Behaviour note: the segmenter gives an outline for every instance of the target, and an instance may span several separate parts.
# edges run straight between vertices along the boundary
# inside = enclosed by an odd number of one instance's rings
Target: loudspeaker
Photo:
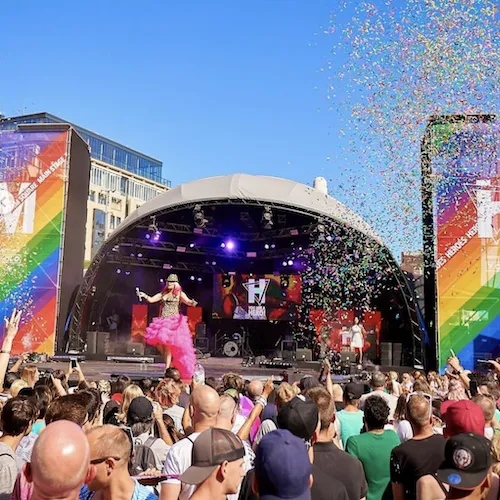
[[[143,344],[139,342],[128,341],[126,344],[126,353],[129,354],[133,354],[143,356],[144,354],[144,344]]]
[[[383,342],[380,344],[381,358],[381,365],[386,366],[392,366],[393,364],[393,350],[392,343],[388,342]]]
[[[341,352],[340,353],[340,365],[343,366],[348,365],[352,363],[356,364],[356,353],[353,351],[343,351]]]
[[[92,355],[93,354],[107,354],[109,347],[109,332],[100,332],[92,331],[87,333],[87,353]]]
[[[402,356],[402,343],[393,343],[392,356],[392,362],[393,366],[401,366]]]
[[[198,323],[197,323],[195,327],[195,337],[197,338],[201,338],[206,337],[206,324],[202,322]]]
[[[312,361],[312,351],[311,349],[303,348],[299,348],[301,349],[296,349],[296,359],[299,361]]]
[[[206,337],[195,337],[195,348],[202,352],[202,353],[206,353],[209,352],[209,339]]]

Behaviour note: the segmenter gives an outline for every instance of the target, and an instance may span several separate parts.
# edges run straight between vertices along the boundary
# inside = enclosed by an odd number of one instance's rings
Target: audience
[[[363,411],[359,410],[359,404],[362,393],[362,386],[354,383],[348,383],[345,388],[343,393],[344,401],[344,409],[338,412],[337,416],[340,423],[340,438],[343,446],[345,449],[349,437],[360,434],[363,424]]]
[[[125,431],[116,426],[105,425],[100,427],[96,427],[87,432],[87,436],[90,449],[90,463],[95,467],[95,475],[81,491],[79,500],[102,499],[119,499],[152,500],[158,497],[130,476],[128,468],[128,462],[132,454],[132,445]]]
[[[36,419],[36,406],[30,398],[18,396],[8,400],[2,410],[0,420],[0,426],[2,433],[0,440],[0,499],[8,499],[12,493],[19,469],[16,460],[16,451],[22,439],[29,434],[32,426]]]
[[[277,430],[264,436],[257,450],[255,465],[255,473],[253,483],[253,488],[259,499],[266,500],[277,500],[281,499],[296,500],[312,499],[310,489],[313,483],[312,466],[308,456],[307,449],[302,439],[295,436],[287,430]]]
[[[159,382],[154,393],[155,395],[155,399],[161,406],[164,414],[168,415],[173,419],[176,430],[180,432],[183,432],[182,421],[184,413],[184,408],[178,405],[181,392],[180,384],[171,378],[165,378]]]
[[[29,489],[32,500],[77,500],[81,489],[84,484],[92,481],[95,475],[95,466],[91,464],[89,446],[86,436],[75,423],[64,421],[58,421],[47,426],[36,441],[33,449],[31,463],[27,464],[16,485],[16,490],[13,498],[18,499],[23,498],[21,488],[21,479],[25,480]]]
[[[367,484],[364,477],[363,467],[360,461],[347,453],[341,450],[334,444],[335,430],[334,422],[335,418],[335,404],[333,396],[323,387],[312,388],[308,393],[309,397],[313,400],[318,409],[320,421],[320,430],[318,434],[317,439],[313,446],[314,458],[314,464],[325,473],[341,482],[345,486],[349,500],[358,500],[366,497],[367,493]]]
[[[432,425],[432,408],[429,396],[418,393],[408,393],[407,416],[413,430],[413,437],[393,450],[391,457],[391,477],[394,500],[416,499],[416,484],[418,479],[427,474],[435,474],[444,458],[444,452],[445,440],[442,435],[435,434]]]
[[[393,422],[394,414],[397,404],[398,398],[392,395],[385,392],[386,377],[384,373],[378,372],[373,372],[370,384],[372,389],[372,392],[362,395],[359,402],[359,408],[364,411],[364,406],[367,399],[368,398],[374,395],[377,395],[385,399],[388,405],[390,410],[389,417],[389,422]]]
[[[364,419],[365,432],[355,436],[351,436],[347,442],[346,451],[360,460],[362,464],[368,488],[367,500],[384,499],[392,497],[390,470],[390,459],[393,449],[399,445],[399,439],[393,430],[384,430],[390,411],[387,402],[381,397],[375,396],[367,399],[365,404]]]
[[[194,443],[201,433],[206,430],[216,426],[217,418],[220,406],[220,399],[218,393],[213,389],[208,386],[199,386],[193,390],[189,407],[189,414],[193,431],[188,437],[174,444],[168,454],[163,470],[164,474],[177,477],[172,477],[163,482],[161,488],[161,500],[184,500],[190,498],[195,490],[195,486],[180,482],[182,481],[178,478],[192,465],[192,448]]]
[[[245,472],[243,466],[245,451],[243,444],[239,438],[229,430],[217,428],[210,428],[199,434],[192,447],[191,466],[179,477],[184,484],[196,485],[197,489],[191,497],[194,500],[224,500],[237,493]]]

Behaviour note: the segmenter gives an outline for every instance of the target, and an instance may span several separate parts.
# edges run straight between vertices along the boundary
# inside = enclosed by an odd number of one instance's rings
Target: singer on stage
[[[180,314],[180,303],[190,306],[196,306],[197,302],[191,299],[183,292],[176,274],[170,274],[167,279],[167,283],[164,289],[152,297],[137,289],[136,290],[139,299],[144,299],[150,303],[162,302],[161,315],[153,320],[146,330],[145,337],[146,343],[156,347],[164,356],[166,368],[170,367],[171,363],[179,370],[182,378],[191,378],[195,370],[196,358],[192,337],[186,316]]]

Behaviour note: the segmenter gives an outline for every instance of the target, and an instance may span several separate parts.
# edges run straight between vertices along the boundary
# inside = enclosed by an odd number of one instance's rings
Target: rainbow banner
[[[437,330],[439,346],[439,368],[444,368],[451,349],[455,352],[467,369],[475,369],[478,359],[489,359],[500,354],[500,125],[494,121],[457,121],[449,123],[430,124],[432,139],[431,171],[434,177],[434,191],[433,202],[436,240],[435,245],[437,291]]]
[[[12,347],[15,353],[36,351],[52,354],[54,350],[55,335],[58,304],[59,281],[63,235],[63,219],[67,171],[68,131],[24,132],[0,132],[0,318],[10,315],[13,308],[21,309],[23,313],[20,330]]]

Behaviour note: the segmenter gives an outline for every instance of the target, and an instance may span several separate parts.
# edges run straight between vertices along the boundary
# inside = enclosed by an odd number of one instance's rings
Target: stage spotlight
[[[116,269],[116,274],[121,274],[121,269],[119,268]]]
[[[212,261],[211,265],[212,263],[212,266],[215,266],[217,264],[216,261]]]
[[[159,281],[160,283],[164,283],[164,279],[162,278],[160,278]]]
[[[283,261],[282,264],[283,267],[286,267],[287,265],[287,261]]]
[[[190,278],[191,281],[194,281],[195,280],[195,276],[191,275]]]
[[[285,275],[281,275],[283,276],[280,276],[280,285],[282,289],[287,289],[289,286],[289,276]]]
[[[130,257],[132,258],[136,256],[135,255],[132,251],[132,253],[130,253]]]
[[[275,249],[276,247],[276,246],[273,242],[271,245],[271,249]]]
[[[195,246],[195,242],[194,244],[193,242],[189,244],[189,248],[194,248]]]
[[[232,251],[235,247],[235,243],[231,240],[229,240],[224,243],[224,247],[222,248],[225,248],[230,251]]]
[[[153,234],[153,238],[152,236],[153,241],[159,241],[161,236],[161,232],[158,230],[156,230]]]
[[[143,256],[143,254],[142,253],[138,253],[137,256],[138,258],[142,258]]]
[[[195,205],[193,212],[193,216],[195,225],[199,228],[203,228],[208,224],[208,220],[204,217],[204,212],[201,205]]]
[[[231,279],[229,275],[225,274],[222,278],[222,286],[225,288],[229,288],[231,285]]]
[[[224,242],[223,242],[220,244],[221,248],[225,248],[226,247],[226,243]]]
[[[202,280],[202,277],[198,277],[197,280],[199,282],[203,281]]]
[[[149,233],[148,232],[145,236],[146,239],[149,240],[151,239],[151,234]]]
[[[289,262],[287,262],[289,266],[292,266],[294,262],[291,258],[290,260],[287,261]]]
[[[262,216],[262,224],[264,229],[268,230],[272,229],[274,224],[272,211],[270,206],[266,205],[265,207],[264,205],[264,210]]]
[[[131,273],[130,271],[125,271],[125,275],[129,276]]]
[[[270,248],[270,246],[267,242],[264,246],[265,250],[269,250]]]

